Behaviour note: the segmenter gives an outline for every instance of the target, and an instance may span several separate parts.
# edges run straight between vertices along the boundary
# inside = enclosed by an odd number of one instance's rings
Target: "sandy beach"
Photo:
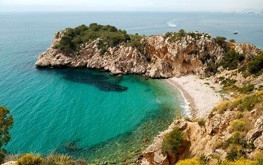
[[[171,78],[167,80],[169,83],[180,89],[184,96],[187,100],[189,103],[190,108],[191,112],[191,116],[194,118],[197,117],[203,117],[207,116],[212,109],[214,107],[223,100],[219,92],[220,88],[221,89],[220,85],[212,82],[211,80],[207,79],[200,79],[198,76],[194,75],[187,75],[178,78],[176,77]]]

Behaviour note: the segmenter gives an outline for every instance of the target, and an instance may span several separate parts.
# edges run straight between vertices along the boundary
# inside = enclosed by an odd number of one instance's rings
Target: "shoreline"
[[[186,75],[178,78],[176,77],[171,78],[167,79],[167,82],[179,90],[187,101],[186,102],[189,110],[186,109],[185,111],[190,111],[191,116],[189,117],[194,118],[200,118],[208,116],[209,112],[224,99],[222,97],[218,92],[221,88],[221,86],[220,85],[213,82],[209,79],[200,79],[198,76],[194,75]]]
[[[183,106],[183,111],[185,111],[185,113],[188,117],[193,118],[196,116],[196,107],[194,101],[194,100],[190,94],[180,85],[175,81],[171,80],[171,78],[170,78],[166,80],[171,86],[176,88],[180,93],[183,99],[185,106],[184,108]]]

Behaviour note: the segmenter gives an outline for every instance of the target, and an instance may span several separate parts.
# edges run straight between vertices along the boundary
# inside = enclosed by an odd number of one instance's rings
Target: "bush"
[[[255,93],[254,93],[250,95],[246,95],[240,98],[238,98],[231,102],[232,101],[227,101],[220,103],[216,108],[215,106],[214,111],[217,111],[219,113],[223,113],[226,109],[232,110],[236,108],[240,111],[242,112],[246,110],[251,110],[257,105],[259,105],[259,107],[256,107],[260,109],[262,106],[260,104],[263,100],[263,90],[260,91]]]
[[[17,165],[87,165],[87,162],[84,160],[72,160],[72,158],[70,156],[61,154],[52,154],[48,155],[44,158],[43,158],[39,155],[35,155],[29,154],[27,153],[17,160]]]
[[[169,39],[170,42],[175,42],[180,40],[188,34],[182,29],[181,29],[177,32],[169,32],[165,34],[166,39],[167,37],[171,37]]]
[[[54,154],[50,154],[52,155],[47,155],[45,159],[44,160],[44,164],[47,165],[62,165],[69,164],[71,160],[71,157],[66,155]]]
[[[235,79],[225,78],[227,79],[222,80],[220,84],[224,86],[224,87],[228,87],[233,86],[235,85],[236,81]]]
[[[234,43],[235,43],[235,40],[234,39],[230,39],[229,42]]]
[[[99,25],[95,23],[93,23],[88,26],[84,25],[81,25],[73,29],[72,28],[68,28],[63,32],[63,36],[59,42],[55,47],[56,48],[64,52],[69,55],[77,55],[81,44],[90,42],[96,39],[100,38],[101,41],[98,46],[103,49],[101,52],[105,53],[108,48],[116,46],[121,43],[126,42],[130,40],[130,37],[125,30],[118,30],[116,27],[108,25]]]
[[[243,110],[252,110],[258,102],[260,100],[261,100],[259,96],[252,94],[253,95],[249,95],[242,98],[242,102],[240,106]]]
[[[263,153],[262,153],[259,151],[257,151],[255,155],[255,158],[257,162],[256,165],[263,165]]]
[[[28,153],[22,156],[22,157],[18,159],[16,164],[19,165],[41,165],[43,164],[43,160],[44,160],[40,155],[36,155],[28,154]]]
[[[197,121],[200,127],[201,125],[201,127],[205,126],[205,122],[206,122],[204,118],[201,118],[197,119]]]
[[[163,140],[162,145],[162,150],[163,154],[170,155],[174,155],[179,154],[182,150],[184,146],[185,141],[183,132],[178,129],[180,128],[176,127],[169,133],[167,134],[166,135]]]
[[[224,165],[256,165],[256,162],[251,160],[245,159],[240,159],[238,160],[230,162],[232,161],[225,161],[221,164]]]
[[[238,92],[245,93],[249,93],[254,90],[255,86],[253,84],[248,84],[247,86],[237,89],[240,91]]]
[[[177,164],[176,162],[176,165],[201,165],[200,161],[197,159],[195,158],[193,158],[191,159],[180,160]]]
[[[225,46],[226,41],[225,43],[226,38],[221,36],[217,36],[215,39],[216,43],[220,45],[221,46]]]
[[[140,41],[142,40],[143,36],[141,36],[137,33],[134,35],[130,35],[130,40],[128,41],[127,42],[126,46],[130,46],[138,48],[140,50],[141,50],[143,46]]]
[[[234,120],[230,122],[230,125],[234,132],[235,131],[244,131],[245,127],[245,122],[241,120],[237,120],[239,119],[235,120]]]
[[[261,52],[258,56],[254,57],[254,58],[250,63],[249,61],[248,67],[248,71],[252,74],[258,74],[263,68],[263,52]]]
[[[205,73],[209,74],[210,73],[214,74],[213,75],[217,73],[218,65],[211,61],[209,62],[207,62],[207,67],[205,69]]]
[[[3,148],[1,148],[5,145],[10,141],[11,137],[9,131],[13,124],[13,117],[14,116],[10,115],[10,112],[6,107],[0,106],[0,164],[3,163],[5,155],[8,152]]]
[[[250,145],[252,144],[246,143],[248,142],[244,140],[244,134],[242,134],[238,131],[235,131],[229,139],[227,139],[227,156],[227,160],[234,161],[238,159],[246,156],[246,149],[251,149],[254,147]]]
[[[223,68],[227,69],[232,70],[237,68],[239,63],[243,61],[245,58],[246,57],[242,54],[237,53],[234,49],[231,49],[227,51],[225,55],[224,55],[220,64],[221,66],[222,64]]]
[[[232,133],[232,135],[227,141],[228,144],[241,144],[241,143],[243,139],[242,135],[241,134],[239,131],[234,131],[236,132]]]

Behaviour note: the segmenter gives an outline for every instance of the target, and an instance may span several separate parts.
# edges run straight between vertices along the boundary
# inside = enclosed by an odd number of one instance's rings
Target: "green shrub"
[[[224,55],[220,64],[222,67],[223,65],[223,68],[227,69],[232,70],[237,68],[239,63],[243,61],[245,58],[246,57],[242,54],[237,53],[234,49],[231,49],[227,51],[225,55]]]
[[[241,143],[243,139],[242,135],[241,134],[239,131],[234,131],[236,132],[232,133],[232,135],[227,141],[228,144],[241,144]]]
[[[217,73],[218,65],[213,62],[214,61],[210,61],[208,62],[207,63],[207,67],[205,69],[205,73],[209,74],[210,73],[214,74],[213,75]]]
[[[227,160],[234,161],[238,159],[246,156],[246,150],[248,149],[252,149],[254,148],[253,143],[247,143],[246,139],[245,141],[244,138],[245,134],[240,133],[242,132],[236,131],[235,131],[229,139],[228,138],[226,142],[227,156]]]
[[[126,46],[131,46],[139,49],[140,50],[144,49],[143,48],[143,44],[142,46],[141,41],[143,37],[144,36],[142,36],[137,33],[134,35],[130,35],[130,40],[128,41],[127,42]]]
[[[243,110],[252,110],[258,102],[260,98],[260,97],[257,96],[257,95],[251,94],[253,95],[249,95],[242,98],[242,102],[240,106]]]
[[[71,160],[71,157],[66,155],[54,154],[50,154],[52,155],[47,155],[44,160],[44,164],[47,165],[63,165],[70,164]]]
[[[5,145],[10,141],[11,137],[9,131],[13,124],[13,117],[14,116],[10,115],[10,112],[6,107],[0,106],[0,164],[4,161],[5,155],[8,152],[2,147]]]
[[[199,126],[203,127],[201,126],[205,126],[205,119],[204,118],[201,118],[197,119],[197,121],[199,125]]]
[[[185,37],[187,33],[182,29],[181,29],[177,32],[169,32],[165,34],[166,39],[168,37],[169,37],[169,41],[171,42],[175,42],[180,40],[184,37]]]
[[[234,120],[230,122],[230,125],[234,132],[235,131],[244,131],[245,127],[245,122],[241,120],[237,119],[238,120]]]
[[[108,25],[99,25],[95,23],[93,23],[88,26],[85,25],[81,25],[73,29],[74,28],[67,28],[64,33],[63,36],[59,42],[55,47],[56,48],[68,54],[69,55],[75,55],[78,53],[81,44],[90,42],[96,39],[100,38],[101,42],[99,42],[99,49],[103,49],[100,53],[105,53],[108,48],[116,46],[121,43],[124,43],[130,40],[130,37],[125,30],[118,30],[116,27]]]
[[[220,84],[224,86],[225,87],[233,86],[236,82],[236,80],[234,79],[226,78],[222,80]]]
[[[162,145],[162,150],[163,154],[170,155],[172,155],[179,154],[182,149],[183,149],[185,141],[183,132],[178,129],[180,128],[176,127],[170,132],[171,133],[166,134],[163,140]]]
[[[263,68],[263,52],[262,52],[257,56],[255,56],[253,60],[252,59],[250,63],[249,61],[248,67],[248,71],[252,74],[256,74],[260,73]]]
[[[234,39],[230,39],[229,42],[234,43],[235,43],[235,40]]]
[[[41,165],[43,164],[43,160],[44,160],[40,155],[36,155],[28,154],[28,153],[22,156],[22,157],[18,159],[16,164],[19,165]]]
[[[240,88],[238,88],[238,90],[239,92],[244,93],[249,93],[254,90],[255,86],[253,84],[249,84],[244,87]]]
[[[257,161],[256,165],[263,165],[263,153],[259,151],[257,151],[255,155],[255,160]]]
[[[217,36],[215,39],[216,43],[220,45],[221,46],[225,46],[226,40],[225,42],[226,38],[221,36]]]
[[[178,161],[176,164],[177,165],[201,165],[200,161],[198,159],[194,158],[190,159],[187,159]]]
[[[232,161],[225,161],[220,164],[222,165],[256,165],[257,162],[255,161],[250,160],[246,159],[238,159],[240,160]]]

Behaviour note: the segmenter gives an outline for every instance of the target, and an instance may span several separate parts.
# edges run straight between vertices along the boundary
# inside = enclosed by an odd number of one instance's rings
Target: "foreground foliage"
[[[7,151],[2,147],[7,144],[10,141],[11,137],[9,131],[13,124],[13,117],[14,116],[10,115],[10,112],[6,107],[0,106],[0,138],[0,162],[1,164],[4,160],[5,155]]]
[[[166,134],[163,140],[162,145],[162,153],[168,157],[170,162],[173,163],[174,163],[179,160],[181,154],[185,151],[188,146],[188,144],[185,138],[185,136],[183,132],[179,130],[179,128],[178,127],[174,127],[172,131],[170,133]]]
[[[23,155],[23,156],[18,159],[16,165],[39,165],[43,164],[43,160],[44,160],[40,155],[36,155],[28,154],[29,153]]]
[[[226,157],[228,161],[235,161],[240,159],[241,158],[247,158],[247,152],[249,151],[253,151],[255,148],[253,141],[249,141],[245,139],[245,137],[250,129],[252,128],[251,125],[251,120],[247,120],[247,114],[250,114],[250,111],[253,110],[262,111],[263,109],[263,103],[262,105],[263,97],[263,90],[256,92],[249,95],[245,95],[232,101],[227,101],[222,103],[216,107],[215,107],[213,111],[217,111],[217,113],[222,114],[226,111],[234,111],[238,112],[236,117],[237,118],[229,122],[229,132],[231,136],[225,141],[221,144],[219,146],[228,153]],[[211,112],[210,117],[212,117],[213,112]],[[255,114],[254,117],[256,117]]]
[[[58,154],[52,154],[48,155],[45,157],[44,158],[40,156],[42,155],[37,155],[26,153],[28,154],[25,154],[18,159],[16,164],[19,165],[87,165],[87,162],[84,160],[73,160],[70,156]]]

